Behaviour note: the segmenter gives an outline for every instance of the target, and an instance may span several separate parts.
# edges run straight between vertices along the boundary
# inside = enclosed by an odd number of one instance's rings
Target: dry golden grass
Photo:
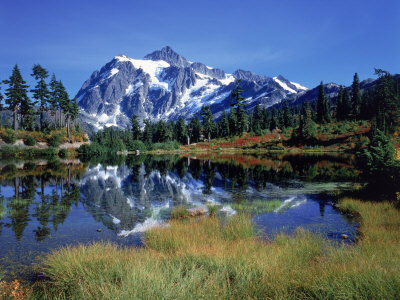
[[[52,280],[34,286],[31,295],[39,299],[202,299],[345,299],[396,299],[400,293],[400,213],[389,203],[367,203],[345,198],[341,203],[342,209],[358,213],[362,221],[361,229],[364,238],[355,246],[335,246],[321,238],[299,229],[294,236],[280,235],[270,242],[261,241],[256,237],[253,226],[248,218],[240,216],[225,222],[216,218],[204,218],[181,221],[171,221],[169,227],[154,229],[146,233],[146,249],[120,248],[110,244],[96,244],[62,249],[46,258],[44,272]]]

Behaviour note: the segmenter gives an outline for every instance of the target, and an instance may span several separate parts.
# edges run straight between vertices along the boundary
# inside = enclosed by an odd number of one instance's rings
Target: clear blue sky
[[[280,74],[292,81],[298,82],[308,87],[314,87],[321,81],[350,85],[354,72],[358,72],[361,80],[373,76],[373,67],[385,69],[392,73],[400,73],[400,1],[344,0],[328,1],[314,0],[272,1],[266,0],[226,1],[212,0],[193,1],[157,0],[149,1],[107,0],[80,1],[72,0],[0,0],[0,80],[8,78],[14,64],[19,63],[24,79],[31,83],[30,71],[34,63],[39,63],[63,81],[72,98],[94,70],[99,69],[116,55],[125,54],[134,58],[141,58],[152,51],[168,45],[189,60],[196,61],[231,72],[239,68],[250,70],[262,75],[275,76]]]

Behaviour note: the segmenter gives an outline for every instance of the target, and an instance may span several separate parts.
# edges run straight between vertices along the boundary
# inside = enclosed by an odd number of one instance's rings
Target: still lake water
[[[220,210],[219,215],[229,217],[241,211],[251,215],[258,229],[269,239],[279,232],[291,234],[299,227],[315,232],[335,242],[341,243],[340,234],[347,234],[350,238],[346,242],[351,243],[355,240],[357,224],[354,220],[343,215],[331,205],[338,191],[349,189],[357,182],[359,173],[351,163],[351,157],[294,155],[279,156],[257,155],[204,154],[200,155],[131,156],[83,162],[78,160],[59,162],[0,162],[0,267],[8,275],[25,275],[30,273],[31,268],[45,254],[62,246],[101,241],[109,241],[121,245],[142,246],[143,231],[162,224],[168,220],[171,208],[181,205],[206,208],[208,204],[219,204]]]

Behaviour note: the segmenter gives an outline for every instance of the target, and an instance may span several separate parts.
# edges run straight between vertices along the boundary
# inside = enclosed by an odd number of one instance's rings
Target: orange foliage
[[[22,286],[18,280],[12,280],[14,281],[8,282],[4,281],[0,282],[0,295],[2,299],[12,299],[17,300],[28,299],[29,297],[29,289],[25,287]]]

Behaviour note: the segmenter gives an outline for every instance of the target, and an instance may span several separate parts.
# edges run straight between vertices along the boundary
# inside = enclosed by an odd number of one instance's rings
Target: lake
[[[246,213],[251,217],[260,233],[261,238],[271,239],[276,234],[282,232],[290,234],[301,227],[321,235],[338,244],[342,243],[341,235],[346,234],[350,238],[342,242],[354,243],[358,223],[353,219],[341,213],[331,205],[339,191],[351,190],[359,180],[359,171],[353,166],[353,157],[342,155],[248,155],[208,153],[204,154],[118,156],[88,160],[75,160],[20,162],[0,162],[0,266],[8,275],[29,277],[34,266],[44,254],[63,246],[102,241],[109,241],[124,246],[143,246],[143,232],[151,227],[163,225],[168,219],[172,208],[180,205],[207,208],[207,204],[217,204],[220,208],[218,214],[222,217],[229,217],[238,213]]]

